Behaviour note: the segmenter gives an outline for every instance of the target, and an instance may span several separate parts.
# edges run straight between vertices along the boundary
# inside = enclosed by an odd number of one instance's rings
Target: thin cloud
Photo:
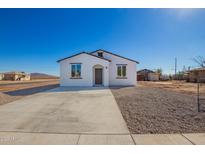
[[[152,10],[152,11],[165,14],[171,16],[171,17],[175,17],[177,19],[185,19],[190,18],[196,15],[201,9],[183,8],[177,8],[165,9],[155,8],[153,9]]]
[[[199,9],[187,9],[184,8],[180,9],[167,9],[168,14],[172,15],[173,17],[173,15],[177,17],[179,19],[189,18],[194,16]]]

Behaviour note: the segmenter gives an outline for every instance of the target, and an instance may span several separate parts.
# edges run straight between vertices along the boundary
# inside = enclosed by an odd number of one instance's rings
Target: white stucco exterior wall
[[[93,86],[94,84],[94,79],[93,81],[94,75],[93,70],[93,66],[98,65],[104,66],[103,67],[103,85],[105,86],[109,86],[109,61],[107,61],[84,53],[74,57],[60,61],[60,86]],[[71,79],[71,63],[81,63],[81,75],[82,79]]]
[[[137,85],[136,74],[137,69],[136,64],[137,63],[132,61],[113,55],[102,51],[103,53],[103,57],[107,59],[111,60],[109,67],[109,86],[135,86]],[[126,75],[127,79],[117,79],[117,64],[126,64],[126,70],[127,68]],[[97,55],[97,52],[95,52],[94,55]]]

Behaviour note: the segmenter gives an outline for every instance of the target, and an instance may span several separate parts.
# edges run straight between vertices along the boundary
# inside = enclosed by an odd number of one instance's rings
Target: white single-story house
[[[136,84],[136,66],[139,62],[136,61],[131,59],[127,58],[121,56],[101,49],[100,49],[93,52],[81,52],[77,54],[59,60],[56,62],[60,63],[60,85],[63,86],[135,86]]]

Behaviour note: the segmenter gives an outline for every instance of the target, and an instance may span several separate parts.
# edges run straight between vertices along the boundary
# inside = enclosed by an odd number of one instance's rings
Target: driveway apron
[[[115,100],[109,88],[95,87],[90,88],[62,87],[58,87],[58,88],[48,91],[26,97],[20,100],[15,101],[11,103],[0,106],[0,132],[14,132],[47,133],[65,133],[76,134],[74,133],[83,134],[129,134],[126,124],[123,118]]]

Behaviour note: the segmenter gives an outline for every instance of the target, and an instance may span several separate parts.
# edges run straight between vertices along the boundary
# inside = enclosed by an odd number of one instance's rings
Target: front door
[[[102,72],[103,72],[102,68],[95,68],[95,85],[102,85],[102,79],[103,81],[102,76]]]

